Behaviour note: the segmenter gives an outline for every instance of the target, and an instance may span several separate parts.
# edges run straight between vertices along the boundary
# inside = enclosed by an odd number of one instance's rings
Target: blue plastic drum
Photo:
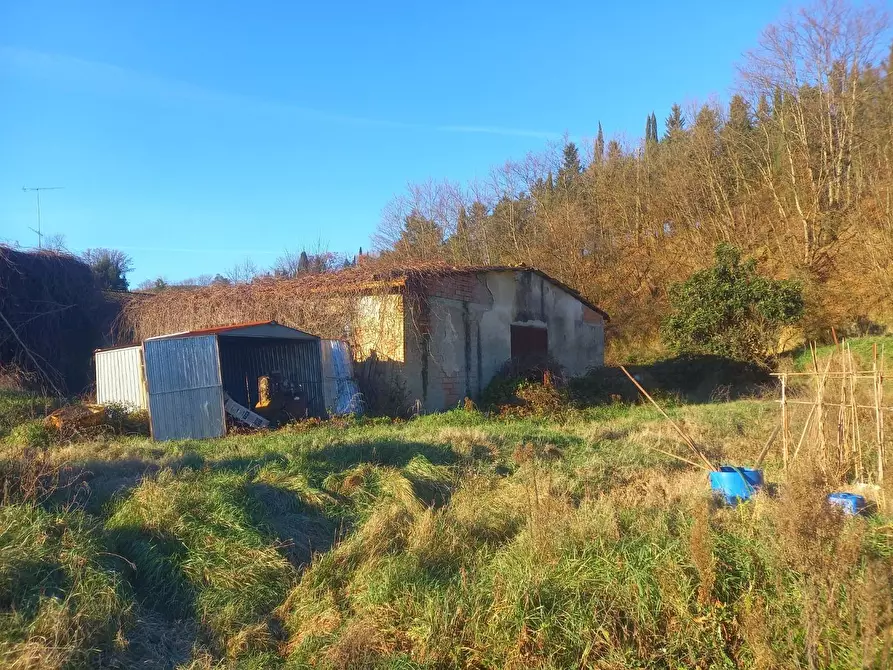
[[[710,472],[709,477],[711,488],[715,494],[723,498],[727,504],[733,505],[751,498],[755,492],[762,488],[764,482],[762,470],[752,469],[725,465],[720,467],[719,471]]]

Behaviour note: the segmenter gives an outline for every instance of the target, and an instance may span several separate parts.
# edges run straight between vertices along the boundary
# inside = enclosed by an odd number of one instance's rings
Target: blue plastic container
[[[843,492],[836,492],[828,495],[828,500],[831,504],[839,506],[846,514],[853,515],[860,514],[866,507],[866,499],[861,495]]]
[[[720,495],[729,505],[734,505],[741,501],[750,499],[754,493],[762,487],[764,482],[762,470],[752,469],[725,465],[720,467],[719,471],[710,472],[709,477],[711,488],[715,494]]]

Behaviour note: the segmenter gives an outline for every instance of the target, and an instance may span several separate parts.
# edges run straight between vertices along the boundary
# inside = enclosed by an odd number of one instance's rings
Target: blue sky
[[[742,53],[754,46],[763,27],[781,16],[783,2],[543,2],[356,3],[161,1],[0,2],[0,240],[35,245],[36,199],[21,186],[65,186],[41,196],[44,232],[64,234],[72,251],[101,246],[124,249],[135,261],[131,284],[160,275],[175,279],[223,271],[250,256],[259,266],[270,265],[284,249],[324,247],[350,253],[368,244],[385,204],[412,182],[444,178],[463,181],[485,176],[491,166],[544,149],[551,139],[592,137],[600,120],[607,134],[638,138],[652,109],[662,121],[672,103],[728,98]]]

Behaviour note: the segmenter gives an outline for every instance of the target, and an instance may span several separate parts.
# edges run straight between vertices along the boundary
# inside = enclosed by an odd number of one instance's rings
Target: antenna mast
[[[37,198],[37,229],[32,228],[28,228],[38,235],[38,249],[42,248],[42,239],[43,235],[41,231],[40,193],[43,190],[59,190],[65,187],[26,187],[22,187],[23,192],[27,192],[32,191],[36,192]]]

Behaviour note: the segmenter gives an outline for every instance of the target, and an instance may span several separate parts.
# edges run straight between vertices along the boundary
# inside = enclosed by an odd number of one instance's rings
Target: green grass
[[[845,519],[826,510],[815,488],[794,477],[777,495],[734,510],[711,507],[705,474],[648,448],[682,451],[669,425],[649,406],[615,404],[548,417],[495,420],[474,412],[456,411],[409,421],[351,420],[206,441],[158,444],[141,437],[109,437],[26,450],[18,428],[30,415],[17,413],[0,450],[5,505],[0,506],[0,660],[31,667],[152,667],[491,668],[664,668],[889,667],[893,574],[893,522],[884,510],[872,519]],[[747,400],[728,403],[671,406],[669,412],[717,462],[753,463],[777,416],[772,401]],[[780,460],[773,452],[765,464],[770,481],[780,482]],[[44,488],[25,485],[40,478]]]
[[[5,436],[16,427],[31,420],[45,416],[53,406],[52,399],[27,393],[0,389],[0,439]]]
[[[876,336],[849,339],[849,348],[855,358],[865,369],[870,370],[874,357],[874,349],[876,346],[880,366],[883,353],[883,363],[886,370],[893,368],[893,336]],[[813,366],[812,355],[808,347],[800,350],[794,357],[794,366],[799,371],[812,370]],[[825,360],[835,349],[835,344],[818,346],[816,352],[818,360]]]

